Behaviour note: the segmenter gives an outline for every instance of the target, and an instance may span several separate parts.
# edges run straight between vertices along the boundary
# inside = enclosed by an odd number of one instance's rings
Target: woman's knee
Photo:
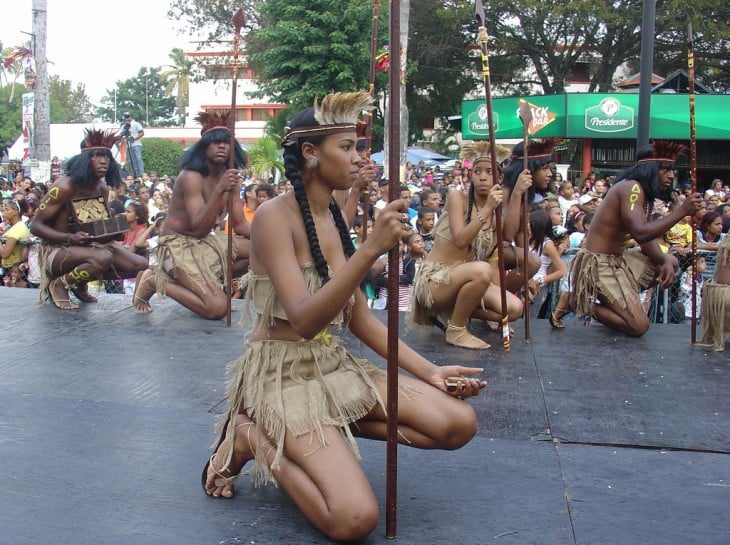
[[[212,298],[211,300],[205,301],[205,305],[202,313],[201,314],[204,318],[212,320],[217,320],[221,319],[227,315],[228,308],[227,307],[227,302],[224,295],[224,299],[216,298]]]
[[[339,502],[333,502],[337,505],[332,506],[332,515],[330,524],[327,525],[325,532],[330,539],[343,542],[358,541],[363,539],[369,535],[376,528],[379,521],[379,511],[377,502],[374,497],[369,501],[363,501],[360,499],[354,502],[345,502],[349,505],[343,505]]]
[[[472,407],[468,403],[459,401],[448,413],[447,420],[438,430],[436,439],[443,450],[454,450],[463,446],[467,443],[476,435],[477,429],[477,421],[476,414]]]
[[[510,297],[507,302],[508,320],[510,321],[514,321],[518,319],[522,316],[523,310],[523,304],[521,300],[516,297]]]
[[[640,319],[634,320],[628,324],[627,335],[634,337],[640,337],[647,333],[650,327],[650,323],[648,319]]]

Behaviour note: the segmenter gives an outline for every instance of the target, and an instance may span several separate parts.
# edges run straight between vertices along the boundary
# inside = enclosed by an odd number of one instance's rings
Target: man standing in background
[[[131,113],[124,113],[125,130],[122,131],[124,136],[127,137],[128,151],[131,155],[131,161],[132,173],[135,178],[142,175],[144,171],[144,164],[142,156],[142,144],[141,140],[144,135],[144,131],[141,124],[135,120]],[[128,124],[128,135],[126,130]]]

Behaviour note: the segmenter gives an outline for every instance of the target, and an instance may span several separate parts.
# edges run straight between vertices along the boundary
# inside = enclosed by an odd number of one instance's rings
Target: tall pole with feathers
[[[230,138],[229,169],[236,169],[235,148],[236,141],[235,136],[237,79],[239,64],[241,30],[245,23],[245,19],[242,8],[239,8],[232,20],[235,29],[232,60],[231,64],[232,72],[232,90],[231,111],[229,115],[230,129]],[[227,291],[227,304],[226,325],[230,327],[232,310],[231,305],[231,297],[233,293],[233,246],[234,228],[232,220],[232,211],[234,199],[233,193],[231,190],[228,201],[229,229],[227,245],[227,276],[228,280]]]
[[[376,69],[377,44],[379,0],[374,0],[371,30],[370,64],[369,71],[369,95],[374,96],[375,79]],[[362,240],[365,241],[367,237],[367,224],[369,219],[370,195],[370,185],[362,190],[362,208],[364,212],[364,217],[362,231]],[[369,110],[367,114],[365,133],[366,141],[366,153],[368,160],[370,159],[372,146],[373,111]]]
[[[492,171],[494,177],[498,176],[499,170],[496,155],[496,147],[494,127],[489,61],[487,44],[488,38],[484,8],[481,0],[476,0],[476,16],[479,27],[479,40],[481,48],[481,53],[483,80],[485,91],[485,99],[488,117],[489,143]],[[495,227],[498,249],[498,270],[500,282],[501,323],[503,346],[505,352],[510,352],[510,338],[506,296],[504,254],[502,228],[502,220],[501,207],[495,211]]]
[[[690,168],[691,190],[692,194],[696,193],[697,166],[696,129],[695,102],[695,72],[694,59],[692,26],[690,21],[688,28],[688,70],[689,102],[690,146]],[[694,214],[691,221],[692,225],[691,252],[692,258],[692,286],[691,295],[692,299],[691,306],[691,343],[696,344],[696,322],[697,310],[696,306],[697,284],[697,239],[696,235],[697,225],[697,218]]]

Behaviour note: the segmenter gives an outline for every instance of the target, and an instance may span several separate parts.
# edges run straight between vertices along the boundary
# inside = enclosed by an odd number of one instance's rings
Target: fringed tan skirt
[[[166,283],[175,279],[170,275],[174,269],[183,272],[203,293],[207,293],[207,286],[227,284],[227,235],[221,234],[211,234],[202,238],[179,235],[168,235],[160,238],[158,249],[158,269],[156,290],[159,296],[164,296]],[[235,243],[233,247],[235,255]]]
[[[595,253],[581,248],[573,260],[571,268],[571,281],[574,288],[571,297],[571,306],[578,315],[590,314],[592,305],[599,293],[608,303],[620,305],[624,309],[628,307],[630,301],[640,305],[640,292],[647,289],[654,281],[656,270],[649,258],[641,252],[626,250],[621,255]]]
[[[715,351],[724,351],[724,344],[725,334],[730,332],[730,285],[706,282],[703,290],[701,310],[701,323],[703,330],[703,338],[701,342],[704,344],[712,344]]]
[[[378,402],[385,411],[385,406],[375,386],[374,378],[385,374],[366,360],[352,357],[340,343],[338,338],[326,333],[312,340],[291,341],[267,340],[246,343],[247,349],[242,357],[228,365],[229,380],[227,390],[229,410],[222,420],[228,420],[229,451],[225,455],[227,464],[231,457],[236,430],[235,415],[246,412],[256,423],[259,429],[276,447],[276,454],[270,467],[277,469],[285,447],[285,435],[287,431],[296,437],[312,433],[319,443],[315,448],[325,446],[324,428],[330,426],[340,429],[358,460],[359,453],[349,424],[364,418]],[[265,459],[266,449],[257,449],[254,467],[251,472],[255,486],[275,481]]]
[[[452,271],[455,267],[464,262],[460,262],[449,265],[440,262],[432,261],[425,261],[419,265],[413,284],[413,290],[411,304],[408,314],[408,321],[420,325],[431,325],[430,318],[438,317],[439,314],[444,314],[444,310],[440,312],[432,309],[433,303],[433,297],[430,283],[432,282],[437,286],[450,284]]]

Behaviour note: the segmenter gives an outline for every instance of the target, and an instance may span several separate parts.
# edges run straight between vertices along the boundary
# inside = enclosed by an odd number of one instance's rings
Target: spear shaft
[[[688,70],[689,102],[690,146],[690,169],[691,191],[693,195],[696,191],[697,167],[696,130],[695,101],[695,74],[693,40],[692,26],[690,21],[688,28]],[[691,219],[692,229],[691,247],[692,263],[692,284],[691,295],[692,299],[691,306],[692,310],[691,315],[691,343],[696,344],[696,324],[697,310],[696,305],[697,297],[697,239],[696,235],[697,223],[697,218],[694,214]]]
[[[238,9],[233,18],[233,23],[235,28],[232,63],[232,88],[231,111],[229,115],[230,127],[230,136],[229,169],[236,169],[236,141],[235,136],[237,77],[239,65],[238,59],[240,52],[241,29],[245,21],[242,7]],[[234,233],[233,216],[232,212],[234,203],[234,196],[233,191],[230,191],[228,201],[228,223],[229,229],[227,243],[227,302],[226,325],[231,327],[232,304],[231,299],[233,292],[233,243]]]
[[[530,343],[530,317],[529,276],[527,272],[529,245],[528,226],[529,228],[529,193],[525,191],[522,204],[523,246],[523,267],[524,283],[523,287],[524,295],[524,312],[525,342]],[[529,125],[532,120],[532,115],[528,101],[520,101],[519,115],[523,124],[523,170],[529,170],[529,155],[528,151],[529,137]]]
[[[497,181],[499,174],[496,153],[496,149],[491,91],[490,71],[487,44],[488,36],[484,21],[483,8],[479,0],[477,0],[477,18],[479,22],[479,40],[481,48],[481,53],[483,80],[485,91],[485,98],[488,120],[489,142],[493,179]],[[499,206],[495,212],[495,226],[498,251],[498,271],[500,283],[501,321],[503,348],[506,353],[510,351],[510,339],[506,297],[504,253],[502,226],[502,210]],[[481,20],[478,12],[481,6]]]
[[[386,490],[386,538],[395,538],[397,525],[397,464],[398,430],[398,331],[399,318],[398,314],[399,296],[398,291],[399,269],[398,258],[399,248],[397,244],[389,251],[388,299],[387,364],[386,381],[387,401]],[[401,64],[400,60],[401,42],[401,0],[391,0],[390,7],[389,49],[391,53],[388,83],[389,90],[388,97],[389,102],[388,109],[389,137],[388,146],[389,158],[389,196],[391,201],[398,198],[398,181],[400,150],[401,80]]]
[[[371,30],[370,64],[369,81],[369,95],[374,96],[375,79],[376,69],[377,43],[378,24],[379,0],[374,0]],[[367,238],[367,225],[369,220],[370,210],[370,192],[371,188],[369,186],[362,191],[362,206],[364,214],[362,230],[362,241],[364,242]],[[366,136],[366,156],[369,161],[371,156],[372,141],[373,111],[369,109],[367,113]]]

